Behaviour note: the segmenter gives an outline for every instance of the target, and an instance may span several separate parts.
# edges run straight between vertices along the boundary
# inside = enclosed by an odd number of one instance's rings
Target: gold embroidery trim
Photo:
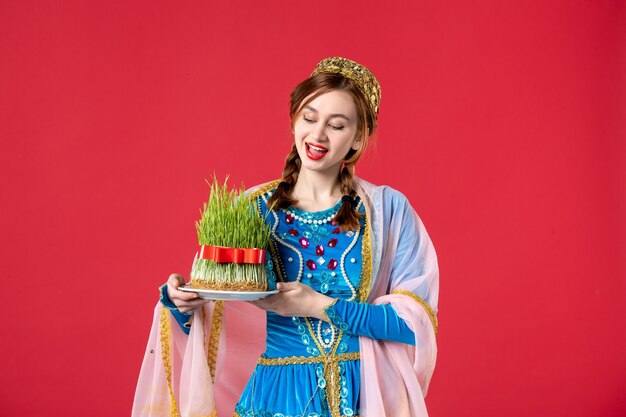
[[[295,365],[325,363],[330,361],[322,356],[314,357],[295,356],[278,358],[269,358],[261,356],[258,360],[256,364],[268,366],[276,366]],[[360,356],[359,352],[351,352],[342,354],[334,355],[332,361],[350,361],[359,360]]]
[[[423,307],[426,311],[432,323],[435,335],[437,334],[438,330],[438,321],[435,313],[428,303],[418,296],[411,292],[406,290],[395,290],[391,292],[394,294],[400,294],[405,295],[411,298]]]
[[[234,417],[242,417],[238,412],[234,411],[233,416]],[[353,417],[361,417],[358,415],[352,415],[354,416],[350,416]],[[346,417],[348,416],[342,415],[340,416],[342,417]]]
[[[282,180],[283,179],[278,179],[276,180],[270,181],[270,182],[266,184],[261,186],[249,195],[250,199],[254,199],[271,190],[275,189]]]
[[[334,352],[329,355],[325,355],[322,350],[322,356],[312,357],[306,357],[298,356],[279,358],[272,358],[260,357],[257,362],[259,365],[280,366],[298,364],[309,364],[324,363],[324,378],[326,381],[326,395],[331,415],[338,417],[342,416],[340,413],[340,378],[339,361],[352,361],[360,359],[360,352],[354,352],[338,354]],[[341,331],[338,340],[341,338]]]
[[[370,290],[372,270],[372,261],[371,242],[370,225],[368,213],[366,211],[365,226],[362,238],[362,256],[363,260],[362,277],[363,277],[361,285],[359,289],[360,294],[359,299],[361,303],[366,302],[369,296]]]
[[[339,300],[340,299],[335,299],[330,304],[323,308],[323,313],[327,320],[326,320],[331,326],[335,326],[332,323],[332,321],[328,315],[328,309],[329,309],[335,305]]]
[[[224,303],[222,300],[215,301],[213,313],[207,353],[207,360],[212,380],[215,381],[216,364],[219,345],[219,341],[222,325],[223,317]]]
[[[327,357],[328,361],[325,367],[324,372],[327,382],[327,393],[329,404],[329,408],[331,412],[331,416],[340,416],[340,375],[339,364],[334,353],[331,357]]]
[[[177,404],[172,385],[172,366],[170,358],[170,323],[168,315],[169,310],[162,307],[159,322],[159,328],[161,344],[161,349],[162,359],[165,370],[167,383],[170,396],[171,406],[171,410],[170,412],[172,417],[180,417]]]
[[[331,417],[340,417],[340,377],[338,356],[336,352],[343,335],[343,331],[339,330],[335,343],[329,355],[325,354],[323,348],[317,339],[309,319],[305,317],[305,321],[309,331],[320,353],[320,358],[324,364],[324,378],[326,381],[326,385],[325,389]]]
[[[206,353],[207,361],[207,367],[208,365],[210,371],[210,356],[209,351],[210,341],[210,337],[207,337],[206,328],[206,312],[204,306],[200,308],[200,312],[202,325],[204,348]],[[214,383],[213,376],[212,378],[212,379]]]

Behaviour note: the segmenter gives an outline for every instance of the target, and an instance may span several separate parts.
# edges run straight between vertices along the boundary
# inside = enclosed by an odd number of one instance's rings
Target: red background
[[[173,271],[187,272],[195,246],[194,220],[208,192],[203,178],[230,173],[234,182],[250,185],[278,177],[290,144],[287,94],[326,55],[348,56],[369,66],[383,84],[379,138],[357,170],[363,178],[403,190],[426,223],[439,255],[441,272],[439,358],[427,401],[431,416],[623,416],[626,412],[626,283],[626,125],[626,13],[623,1],[560,1],[348,2],[70,1],[3,1],[0,5],[0,76],[2,320],[0,414],[8,416],[128,416],[159,284]]]

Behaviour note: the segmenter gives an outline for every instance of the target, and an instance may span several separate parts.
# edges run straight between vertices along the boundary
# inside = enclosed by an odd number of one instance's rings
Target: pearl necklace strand
[[[292,210],[286,209],[282,209],[286,214],[292,216],[296,221],[300,221],[306,224],[312,224],[321,225],[330,222],[335,217],[337,213],[334,213],[323,219],[306,219],[301,216],[299,216],[294,212]]]
[[[356,298],[357,292],[355,288],[350,281],[347,275],[345,268],[345,259],[347,255],[352,249],[356,244],[357,241],[360,234],[360,227],[355,233],[354,237],[352,241],[349,245],[347,249],[342,253],[340,260],[340,266],[341,270],[344,280],[351,291],[352,295],[347,301],[354,301]]]

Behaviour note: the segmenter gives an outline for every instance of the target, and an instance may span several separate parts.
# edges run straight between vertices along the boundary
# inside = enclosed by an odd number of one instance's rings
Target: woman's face
[[[349,93],[339,90],[333,90],[317,97],[305,106],[297,117],[294,126],[294,135],[296,147],[302,163],[301,170],[307,170],[316,171],[333,175],[338,175],[341,165],[350,149],[358,149],[361,139],[356,137],[358,129],[357,109],[352,97]]]

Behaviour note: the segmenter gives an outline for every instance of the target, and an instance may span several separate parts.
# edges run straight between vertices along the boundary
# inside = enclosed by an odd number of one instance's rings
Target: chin
[[[303,159],[301,166],[300,172],[304,171],[302,170],[309,171],[319,173],[338,174],[341,166],[340,162],[336,164],[331,164],[321,163],[314,161],[304,161]]]

